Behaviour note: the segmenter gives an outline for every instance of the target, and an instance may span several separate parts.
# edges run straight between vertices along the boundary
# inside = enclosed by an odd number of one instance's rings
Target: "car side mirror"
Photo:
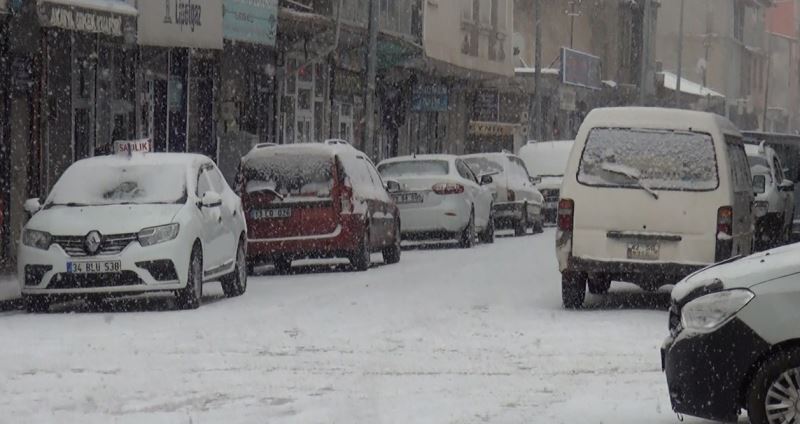
[[[42,207],[39,199],[37,198],[32,198],[25,201],[24,206],[25,211],[32,215],[39,211]]]
[[[491,175],[482,175],[480,178],[480,185],[487,185],[493,183],[493,179]]]
[[[213,191],[208,191],[203,194],[201,201],[202,207],[207,208],[212,208],[221,206],[222,202],[221,195]]]
[[[785,192],[790,192],[794,191],[794,187],[796,185],[791,181],[787,179],[780,183],[778,187],[779,190]]]
[[[401,188],[400,183],[394,180],[386,180],[385,183],[385,188],[387,192],[392,193],[396,193],[401,191]]]
[[[540,182],[541,184],[542,178],[539,176],[530,176],[529,179],[530,183],[534,185],[538,185]]]

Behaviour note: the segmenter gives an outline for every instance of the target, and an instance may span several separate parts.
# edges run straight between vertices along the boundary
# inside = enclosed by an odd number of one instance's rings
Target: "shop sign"
[[[518,124],[514,124],[494,122],[474,121],[470,121],[468,132],[470,135],[483,136],[493,136],[497,137],[508,136],[513,136],[516,130],[519,126]]]
[[[222,0],[138,0],[139,17],[138,22],[138,42],[142,45],[169,47],[182,47],[216,49],[221,49],[223,45],[223,11]]]
[[[482,90],[476,94],[473,106],[473,118],[477,121],[497,121],[499,114],[499,95],[497,91],[487,90]]]
[[[571,88],[566,86],[562,86],[559,90],[560,105],[560,109],[567,111],[576,111],[576,98],[577,96],[575,90]]]
[[[583,52],[562,47],[561,52],[561,69],[562,83],[594,89],[601,89],[601,67],[602,63],[600,58]]]
[[[223,0],[223,21],[224,35],[226,39],[265,45],[274,46],[276,37],[278,0]]]
[[[412,111],[417,112],[443,112],[448,110],[449,102],[449,91],[447,86],[440,84],[433,83],[431,84],[422,84],[415,87],[412,96]]]
[[[115,154],[122,155],[130,155],[134,153],[147,153],[152,151],[151,143],[149,139],[142,139],[138,140],[118,140],[114,142],[114,150]]]
[[[103,10],[80,7],[60,1],[56,3],[41,2],[38,9],[39,19],[43,26],[61,28],[66,30],[93,33],[119,37],[124,35],[127,29],[132,27],[136,14],[136,9],[124,3],[119,4],[119,10],[125,10],[124,14],[109,10]]]

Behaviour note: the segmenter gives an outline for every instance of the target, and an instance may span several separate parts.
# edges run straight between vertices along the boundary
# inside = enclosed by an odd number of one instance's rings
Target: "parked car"
[[[755,215],[755,225],[754,246],[756,250],[760,250],[788,243],[791,237],[794,212],[794,183],[785,178],[784,171],[780,158],[772,148],[763,144],[759,145],[746,145],[746,150],[753,180],[753,189],[755,196],[755,201],[753,210]]]
[[[689,276],[673,288],[669,317],[669,335],[661,348],[662,368],[666,374],[672,406],[676,412],[726,422],[736,422],[741,409],[746,409],[751,424],[795,423],[800,413],[800,345],[800,307],[800,245],[788,245],[742,258],[737,257]]]
[[[96,299],[110,295],[133,294],[149,292],[176,292],[179,308],[187,309],[200,307],[205,281],[220,280],[226,296],[237,296],[245,293],[247,281],[245,262],[246,232],[240,199],[230,188],[213,162],[205,156],[191,154],[150,153],[131,157],[114,156],[96,157],[75,162],[61,176],[41,206],[36,198],[26,202],[26,209],[34,214],[24,228],[19,248],[18,273],[24,302],[29,311],[46,311],[53,300],[66,297],[85,297]]]
[[[750,254],[752,244],[752,179],[740,133],[727,119],[710,113],[671,109],[630,107],[594,109],[587,117],[580,129],[565,172],[558,212],[557,255],[562,278],[562,296],[565,307],[578,307],[583,303],[587,286],[592,293],[598,294],[607,292],[611,281],[628,281],[650,291],[674,283],[697,269],[733,256]]]
[[[491,185],[496,193],[493,205],[493,214],[495,229],[514,229],[517,236],[524,235],[529,228],[535,232],[541,232],[543,225],[542,210],[543,196],[535,186],[536,181],[529,174],[527,169],[521,159],[515,155],[503,151],[503,153],[491,153],[462,156],[464,160],[476,174],[491,175],[493,180]]]
[[[272,263],[278,272],[288,272],[295,259],[342,257],[348,259],[356,270],[363,271],[371,266],[371,253],[380,251],[386,263],[392,264],[400,261],[400,215],[373,163],[363,153],[346,143],[331,142],[255,147],[241,160],[236,189],[242,198],[247,219],[248,233],[248,265],[251,269],[259,264]]]
[[[461,247],[469,248],[474,245],[477,232],[484,243],[492,243],[494,239],[494,221],[492,217],[492,204],[494,195],[489,185],[494,180],[488,175],[477,176],[461,158],[451,155],[415,155],[384,160],[377,167],[383,178],[399,183],[400,190],[391,194],[399,208],[402,221],[402,238],[414,240],[435,239],[457,239]]]
[[[519,156],[524,162],[530,174],[536,179],[541,180],[535,185],[544,197],[543,214],[545,223],[555,224],[556,220],[560,190],[566,166],[574,141],[570,140],[539,142],[531,141],[520,148]]]

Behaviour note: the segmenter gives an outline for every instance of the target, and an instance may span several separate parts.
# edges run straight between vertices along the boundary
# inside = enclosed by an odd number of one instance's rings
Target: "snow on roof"
[[[720,128],[724,133],[740,136],[739,130],[726,118],[713,113],[681,109],[650,107],[612,107],[608,108],[595,108],[588,114],[581,128],[585,128],[606,127],[622,127],[687,130],[691,128],[695,130],[710,131]]]
[[[131,156],[123,155],[113,155],[97,156],[77,161],[71,166],[95,166],[104,165],[109,166],[132,165],[149,165],[158,164],[173,165],[177,164],[190,165],[210,161],[212,160],[203,155],[190,153],[135,153]]]
[[[257,146],[245,155],[245,159],[250,159],[258,157],[267,157],[279,155],[291,155],[298,154],[305,155],[332,156],[336,155],[349,154],[353,156],[364,153],[351,146],[352,145],[319,143],[298,143],[292,144]]]
[[[531,67],[515,67],[515,73],[522,74],[531,74],[535,73],[535,68]],[[558,75],[561,71],[557,68],[541,68],[541,73],[548,75]]]
[[[386,163],[390,163],[407,161],[422,160],[442,160],[450,162],[456,159],[457,155],[441,154],[420,154],[422,155],[408,156],[403,156],[387,159],[381,162],[381,164]]]
[[[724,98],[724,95],[685,78],[681,77],[681,92],[692,95],[706,97],[704,96],[720,97]],[[677,86],[677,74],[665,71],[660,73],[664,75],[664,87],[670,90],[676,90]]]
[[[122,0],[38,0],[38,4],[46,3],[77,7],[94,10],[132,16],[137,16],[138,12],[136,8]]]

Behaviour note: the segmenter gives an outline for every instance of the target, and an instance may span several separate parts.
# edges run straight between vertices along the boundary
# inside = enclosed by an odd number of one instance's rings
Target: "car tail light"
[[[459,194],[464,192],[464,186],[460,184],[450,183],[438,183],[433,186],[432,189],[435,193],[440,195]]]
[[[512,202],[513,202],[516,200],[516,196],[514,191],[509,189],[508,191],[507,189],[507,201]]]
[[[720,261],[731,257],[733,248],[733,209],[729,206],[724,206],[718,209],[717,220],[716,237],[715,260]]]
[[[562,231],[572,231],[573,229],[574,205],[574,201],[570,199],[561,199],[558,204],[558,215],[557,219],[558,229]]]

